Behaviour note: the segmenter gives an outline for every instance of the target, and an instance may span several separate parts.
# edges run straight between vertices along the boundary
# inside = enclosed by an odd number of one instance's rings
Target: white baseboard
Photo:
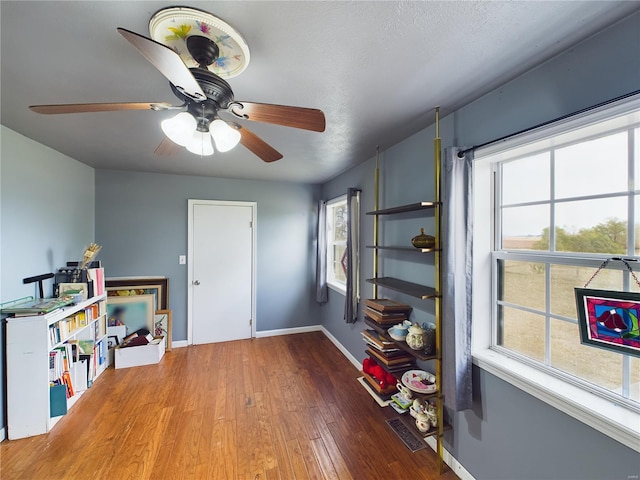
[[[443,448],[443,460],[451,469],[461,480],[475,480],[473,476],[453,457],[449,451]],[[426,444],[436,452],[437,452],[437,448],[436,439],[432,436],[425,439]]]
[[[6,440],[6,431],[4,427],[2,428],[0,428],[0,442]]]
[[[324,328],[318,325],[312,325],[314,326],[297,327],[282,329],[259,331],[255,331],[255,338],[262,338],[274,336],[283,335],[302,333],[317,331],[320,331]]]
[[[178,348],[187,347],[188,345],[188,341],[186,340],[182,340],[180,341],[172,341],[171,344],[172,348]]]
[[[358,370],[362,370],[362,365],[335,337],[323,326],[321,326],[320,329],[343,354]]]

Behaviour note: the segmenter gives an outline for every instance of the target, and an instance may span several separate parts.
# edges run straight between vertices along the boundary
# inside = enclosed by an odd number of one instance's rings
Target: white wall
[[[80,260],[87,245],[94,240],[95,214],[95,190],[94,169],[31,140],[1,125],[0,127],[0,303],[28,296],[37,296],[36,284],[23,285],[22,278],[53,272],[67,262]],[[4,402],[6,387],[3,374],[0,390],[0,428],[6,424]],[[4,373],[4,327],[0,335],[0,361]],[[51,297],[53,281],[48,279],[45,283],[45,296]]]

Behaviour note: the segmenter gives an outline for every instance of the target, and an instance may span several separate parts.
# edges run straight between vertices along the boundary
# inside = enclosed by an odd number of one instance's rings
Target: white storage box
[[[165,337],[155,337],[162,340],[158,343],[152,343],[145,345],[126,347],[122,348],[119,346],[115,348],[115,369],[144,365],[157,364],[162,358],[165,352]]]

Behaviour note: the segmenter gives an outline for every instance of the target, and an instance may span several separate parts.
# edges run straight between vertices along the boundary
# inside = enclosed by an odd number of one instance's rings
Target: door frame
[[[188,345],[193,345],[193,309],[192,305],[193,299],[193,230],[194,226],[193,211],[195,205],[237,206],[251,207],[251,234],[252,238],[251,259],[251,338],[255,338],[256,326],[256,252],[257,202],[233,201],[211,200],[188,199],[188,235],[187,262],[188,266],[187,283],[187,341]]]

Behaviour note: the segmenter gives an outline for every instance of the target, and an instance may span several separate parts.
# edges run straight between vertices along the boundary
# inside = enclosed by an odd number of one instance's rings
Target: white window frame
[[[513,356],[503,349],[493,348],[496,333],[491,321],[495,314],[492,295],[496,288],[496,277],[493,271],[493,260],[495,221],[494,217],[493,164],[501,159],[501,153],[518,148],[522,155],[541,146],[541,142],[561,134],[571,135],[571,131],[599,123],[613,116],[627,114],[627,121],[638,122],[640,118],[638,111],[639,97],[635,96],[565,119],[475,151],[474,169],[473,296],[472,354],[474,363],[479,367],[640,453],[640,413],[627,406],[615,403],[586,389],[563,380]]]
[[[325,224],[326,231],[327,247],[326,251],[327,259],[326,257],[327,267],[327,286],[333,290],[346,296],[346,282],[341,282],[337,280],[333,274],[333,265],[334,265],[332,236],[330,232],[330,222],[332,222],[333,216],[331,210],[339,204],[344,204],[346,207],[347,199],[347,195],[345,194],[327,201],[326,208],[327,209],[326,216],[326,226]]]

